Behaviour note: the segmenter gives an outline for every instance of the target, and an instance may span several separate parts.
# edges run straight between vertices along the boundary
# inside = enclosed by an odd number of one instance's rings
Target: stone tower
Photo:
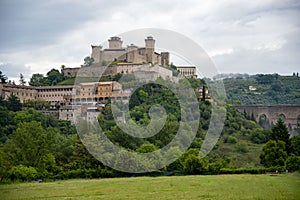
[[[109,42],[109,49],[122,49],[122,44],[123,42],[120,37],[118,37],[114,36],[116,37],[112,37],[108,40]]]
[[[155,41],[152,36],[148,36],[145,40],[145,46],[146,48],[150,48],[154,49],[155,45]]]
[[[169,64],[169,52],[161,52],[161,65],[166,66],[170,65]]]
[[[101,54],[102,46],[98,45],[100,46],[91,45],[92,51],[91,57],[94,59],[94,63],[99,63],[101,60]]]
[[[148,63],[149,62],[153,63],[154,50],[155,46],[155,41],[152,36],[148,36],[145,40],[146,54],[146,58]]]

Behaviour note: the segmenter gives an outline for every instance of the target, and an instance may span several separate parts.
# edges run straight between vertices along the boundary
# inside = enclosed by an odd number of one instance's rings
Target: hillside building
[[[187,78],[197,78],[196,66],[176,66],[177,71],[178,69],[179,75],[180,77]]]

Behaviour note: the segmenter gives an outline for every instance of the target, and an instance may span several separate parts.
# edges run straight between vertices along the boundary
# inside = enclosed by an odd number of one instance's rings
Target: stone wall
[[[63,76],[68,78],[75,77],[76,77],[77,73],[78,72],[80,68],[78,67],[76,68],[66,68],[62,69]]]

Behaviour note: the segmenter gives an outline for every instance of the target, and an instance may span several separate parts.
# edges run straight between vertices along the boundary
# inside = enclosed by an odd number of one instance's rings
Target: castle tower
[[[169,52],[161,52],[161,65],[164,66],[168,66],[169,64]]]
[[[117,36],[113,37],[112,37],[108,40],[109,44],[109,49],[122,49],[122,44],[123,42],[120,37],[115,37]]]
[[[92,51],[91,57],[94,59],[94,63],[99,63],[101,60],[101,52],[102,46],[98,45],[100,46],[97,46],[91,45]]]
[[[154,55],[153,55],[154,53],[155,41],[152,36],[148,36],[145,40],[146,54],[147,62],[149,62],[154,63]]]
[[[154,50],[155,45],[155,41],[152,36],[148,36],[145,40],[145,47],[148,48],[153,48]]]

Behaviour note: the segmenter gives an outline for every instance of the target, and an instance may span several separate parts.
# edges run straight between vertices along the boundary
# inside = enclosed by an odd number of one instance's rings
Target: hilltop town
[[[63,67],[61,73],[64,79],[85,78],[83,82],[75,85],[71,84],[55,85],[46,86],[42,85],[29,86],[12,84],[13,83],[0,84],[0,94],[3,99],[7,99],[10,95],[14,95],[19,98],[21,103],[25,103],[31,101],[43,101],[49,103],[50,107],[41,111],[51,114],[62,120],[73,120],[73,114],[78,111],[83,112],[82,118],[90,122],[96,120],[98,115],[109,99],[120,99],[125,102],[128,102],[130,91],[122,89],[122,85],[115,81],[100,81],[98,77],[102,77],[121,75],[129,75],[137,72],[144,80],[153,81],[159,78],[176,82],[182,78],[197,78],[196,70],[196,66],[173,66],[170,62],[170,57],[169,52],[156,53],[155,48],[155,40],[149,35],[145,40],[145,46],[141,47],[131,44],[123,48],[123,42],[120,37],[111,37],[108,41],[108,48],[104,48],[100,46],[91,45],[91,55],[85,59],[85,64],[76,68],[69,68]],[[203,98],[203,88],[199,87],[196,91],[200,100]],[[207,99],[211,98],[210,97],[207,90],[204,92]],[[98,78],[95,82],[95,77]]]

